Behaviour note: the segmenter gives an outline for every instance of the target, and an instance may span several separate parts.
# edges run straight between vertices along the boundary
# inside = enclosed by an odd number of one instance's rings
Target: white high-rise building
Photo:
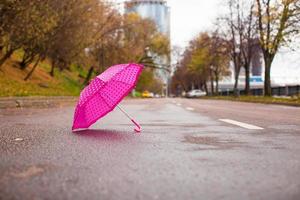
[[[145,18],[149,18],[155,22],[157,26],[159,31],[169,37],[170,35],[170,9],[167,5],[167,2],[164,0],[132,0],[126,2],[126,13],[134,12],[139,14],[141,17]]]
[[[157,26],[157,27],[159,31],[170,39],[170,9],[168,5],[166,0],[130,0],[125,3],[125,12],[127,13],[131,13],[133,12],[138,14],[143,18],[147,18],[153,20]],[[164,56],[157,58],[155,61],[156,63],[161,65],[161,69],[156,70],[156,73],[159,79],[164,83],[165,87],[165,94],[168,95],[168,84],[170,76],[169,72],[162,69],[167,67],[170,68],[170,61],[169,56]]]

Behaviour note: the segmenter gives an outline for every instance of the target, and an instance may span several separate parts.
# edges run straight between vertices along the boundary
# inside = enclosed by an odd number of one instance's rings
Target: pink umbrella
[[[142,65],[130,63],[131,64],[122,64],[113,66],[109,68],[104,72],[91,81],[91,82],[88,86],[84,88],[80,95],[80,97],[75,110],[73,123],[72,130],[86,129],[110,112],[117,106],[135,125],[135,131],[140,133],[141,129],[139,124],[131,117],[118,105],[122,99],[128,95],[131,90],[135,87],[138,78],[142,71],[143,67]]]

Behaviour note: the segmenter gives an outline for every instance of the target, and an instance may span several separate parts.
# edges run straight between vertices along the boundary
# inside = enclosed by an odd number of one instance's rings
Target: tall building
[[[135,13],[139,14],[142,18],[147,18],[153,20],[157,26],[158,30],[159,31],[170,39],[170,9],[167,4],[167,0],[130,0],[125,3],[125,12],[128,13]],[[156,76],[163,82],[164,86],[164,92],[163,92],[167,97],[168,95],[168,85],[170,77],[170,73],[167,71],[162,69],[158,69],[157,71],[156,69]],[[170,63],[169,56],[162,56],[155,59],[155,62],[163,68],[167,67],[166,66],[170,67]]]
[[[252,76],[261,77],[263,76],[264,65],[263,60],[263,55],[262,51],[259,46],[259,44],[256,44],[253,51],[253,56],[251,62],[251,74]]]
[[[167,5],[167,2],[164,0],[132,0],[126,2],[126,6],[125,9],[126,13],[134,12],[139,14],[141,17],[145,18],[149,18],[155,22],[157,26],[159,31],[167,36],[170,36],[170,9]]]

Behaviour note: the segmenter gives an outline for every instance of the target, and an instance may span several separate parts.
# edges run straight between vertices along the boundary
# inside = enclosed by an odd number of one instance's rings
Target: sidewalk
[[[41,108],[56,107],[68,105],[74,105],[79,97],[67,96],[59,96],[55,97],[55,96],[46,97],[40,96],[36,96],[38,97],[0,97],[0,109],[17,108],[28,108],[30,107]]]

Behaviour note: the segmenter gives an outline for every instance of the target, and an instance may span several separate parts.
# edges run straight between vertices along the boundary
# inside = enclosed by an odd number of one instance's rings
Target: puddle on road
[[[26,166],[19,168],[12,167],[3,172],[2,176],[0,173],[0,180],[4,180],[13,178],[18,179],[29,179],[34,177],[39,176],[45,173],[50,170],[57,168],[57,166],[50,164],[39,164],[35,165],[32,165]]]
[[[44,171],[44,169],[42,167],[38,166],[31,166],[26,169],[22,171],[16,172],[12,172],[9,174],[13,177],[18,178],[29,178],[35,176],[36,176],[43,173]]]
[[[246,143],[242,142],[235,141],[231,139],[221,139],[217,137],[201,136],[185,136],[183,141],[181,142],[187,143],[200,145],[200,147],[198,148],[194,148],[194,151],[203,150],[216,150],[233,149],[233,148],[245,146],[244,144]]]

